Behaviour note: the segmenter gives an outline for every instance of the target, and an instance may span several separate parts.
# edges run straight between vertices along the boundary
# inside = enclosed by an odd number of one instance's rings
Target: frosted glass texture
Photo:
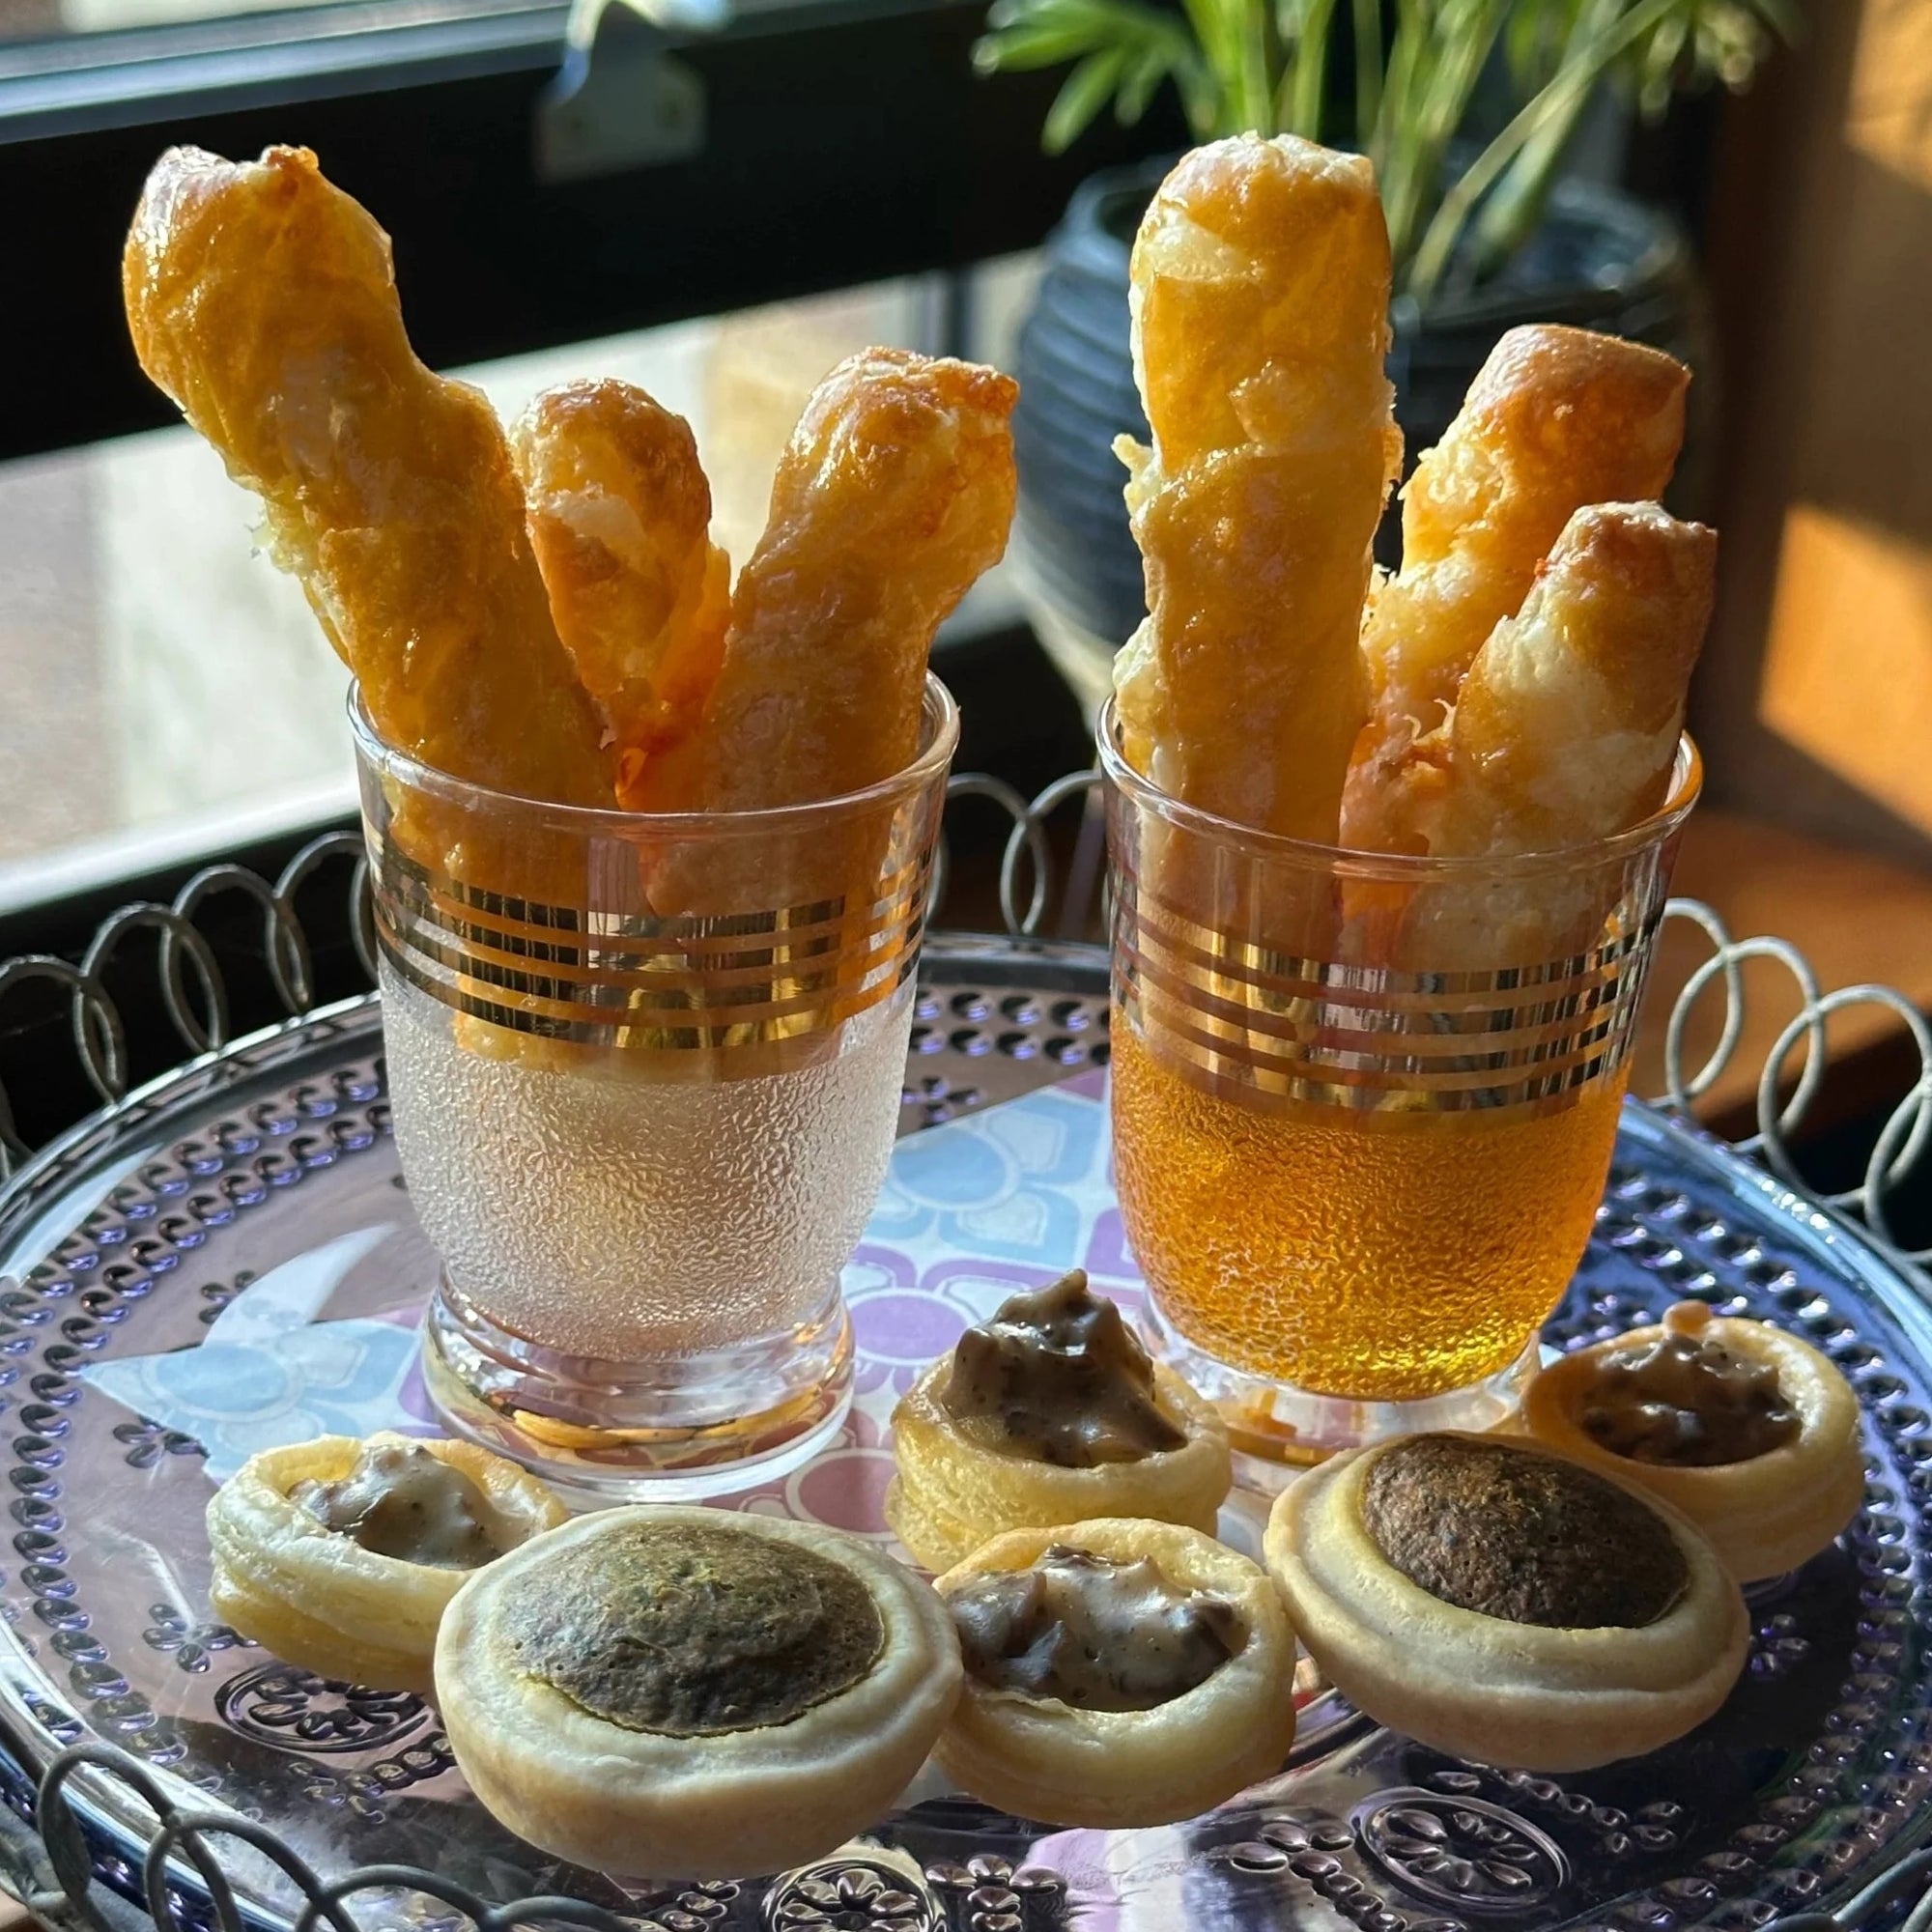
[[[562,1070],[476,1055],[457,1040],[454,1012],[403,980],[384,960],[381,983],[397,1141],[416,1210],[459,1288],[497,1323],[529,1341],[572,1354],[632,1362],[737,1345],[799,1326],[822,1309],[833,1280],[857,1244],[884,1176],[895,1128],[910,1024],[911,988],[843,1023],[817,1065],[714,1084],[652,1080],[610,1055],[602,1070]]]

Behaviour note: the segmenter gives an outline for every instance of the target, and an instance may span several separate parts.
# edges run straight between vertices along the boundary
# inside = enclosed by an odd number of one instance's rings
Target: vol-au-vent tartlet
[[[555,1493],[516,1464],[471,1444],[440,1439],[417,1439],[384,1432],[363,1438],[329,1436],[260,1452],[221,1487],[208,1506],[207,1524],[213,1563],[209,1598],[215,1615],[290,1663],[367,1688],[429,1692],[436,1637],[445,1606],[469,1575],[569,1517]]]
[[[1556,1452],[1649,1491],[1699,1524],[1739,1580],[1752,1581],[1785,1574],[1828,1547],[1857,1513],[1865,1489],[1857,1398],[1837,1368],[1809,1345],[1767,1321],[1714,1316],[1702,1302],[1683,1302],[1669,1309],[1662,1321],[1568,1355],[1541,1370],[1524,1392],[1523,1428]]]
[[[541,1849],[591,1868],[636,1877],[726,1878],[784,1869],[829,1851],[883,1814],[923,1765],[958,1692],[960,1666],[952,1621],[930,1587],[879,1548],[815,1524],[694,1507],[633,1506],[583,1517],[527,1545],[475,1577],[451,1603],[436,1650],[437,1702],[459,1765],[474,1793],[499,1821]]]
[[[961,1639],[965,1687],[936,1752],[941,1767],[968,1793],[1017,1816],[1066,1826],[1120,1828],[1172,1823],[1196,1815],[1279,1770],[1293,1738],[1295,1638],[1272,1585],[1257,1565],[1200,1531],[1163,1522],[1109,1520],[1002,1534],[936,1581]]]
[[[1437,1749],[1490,1763],[1544,1772],[1577,1771],[1653,1750],[1690,1730],[1721,1706],[1744,1663],[1749,1625],[1740,1589],[1697,1526],[1658,1498],[1516,1438],[1445,1433],[1399,1437],[1347,1453],[1298,1478],[1275,1502],[1265,1537],[1265,1558],[1303,1644],[1332,1684],[1370,1716]]]
[[[1111,1517],[1154,1519],[1211,1532],[1232,1479],[1227,1431],[1215,1408],[1172,1372],[1152,1361],[1113,1302],[1094,1293],[1077,1268],[1044,1290],[1013,1295],[986,1322],[967,1330],[952,1353],[929,1366],[894,1410],[893,1433],[896,1473],[885,1502],[887,1520],[918,1561],[935,1573],[948,1569],[1001,1532]]]

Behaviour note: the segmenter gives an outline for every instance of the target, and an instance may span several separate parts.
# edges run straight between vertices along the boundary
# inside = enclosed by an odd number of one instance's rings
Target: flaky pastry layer
[[[1294,1739],[1295,1634],[1268,1579],[1255,1564],[1201,1531],[1165,1522],[1106,1519],[1002,1534],[936,1580],[942,1598],[978,1577],[1027,1568],[1053,1544],[1121,1560],[1149,1557],[1171,1583],[1215,1595],[1235,1605],[1246,1635],[1240,1649],[1198,1686],[1149,1711],[1096,1711],[981,1685],[969,1676],[935,1753],[940,1766],[971,1795],[1018,1816],[1069,1827],[1121,1829],[1169,1824],[1194,1817],[1279,1771]]]
[[[220,454],[232,476],[262,498],[270,555],[299,580],[324,629],[359,682],[370,715],[386,742],[442,772],[526,797],[590,806],[613,803],[611,755],[601,745],[605,729],[559,642],[525,527],[523,499],[499,422],[480,390],[433,374],[416,359],[404,329],[387,237],[358,203],[327,183],[308,150],[274,147],[257,162],[232,163],[195,148],[171,148],[151,171],[126,244],[122,282],[130,332],[143,368]]]
[[[1834,1366],[1808,1344],[1769,1322],[1715,1317],[1697,1332],[1724,1350],[1774,1368],[1780,1395],[1801,1418],[1797,1438],[1744,1462],[1705,1466],[1652,1463],[1618,1455],[1599,1444],[1581,1425],[1581,1412],[1602,1357],[1611,1350],[1658,1343],[1666,1332],[1660,1324],[1640,1328],[1554,1361],[1535,1375],[1524,1393],[1520,1421],[1525,1431],[1558,1453],[1661,1498],[1699,1526],[1732,1574],[1746,1583],[1783,1575],[1829,1547],[1858,1513],[1864,1495],[1864,1466],[1856,1396]]]
[[[780,462],[766,528],[734,586],[724,662],[698,735],[685,754],[667,759],[647,790],[657,808],[750,810],[838,796],[888,779],[916,754],[929,644],[941,621],[1004,552],[1016,490],[1009,421],[1018,385],[983,365],[874,347],[839,363],[814,390]]]
[[[1350,1451],[1299,1476],[1273,1505],[1264,1540],[1265,1560],[1304,1646],[1332,1684],[1370,1716],[1431,1747],[1482,1762],[1544,1772],[1577,1771],[1650,1751],[1690,1730],[1721,1706],[1744,1664],[1750,1624],[1741,1593],[1701,1530],[1653,1494],[1643,1498],[1665,1522],[1688,1567],[1687,1587],[1663,1616],[1642,1628],[1562,1629],[1518,1623],[1453,1605],[1430,1594],[1390,1563],[1363,1522],[1363,1490],[1377,1457],[1395,1445],[1385,1442]]]
[[[829,1852],[883,1815],[923,1764],[957,1695],[961,1664],[952,1621],[933,1590],[882,1551],[843,1533],[793,1520],[695,1508],[647,1507],[611,1509],[576,1520],[479,1573],[456,1597],[444,1618],[435,1659],[438,1705],[463,1775],[491,1813],[534,1845],[589,1868],[640,1877],[728,1878],[781,1871]],[[884,1625],[883,1651],[861,1681],[783,1723],[690,1738],[635,1729],[597,1717],[549,1684],[526,1674],[499,1620],[502,1593],[559,1552],[642,1521],[664,1526],[680,1521],[799,1545],[848,1569],[862,1580]]]
[[[1358,637],[1373,538],[1402,448],[1384,371],[1390,269],[1387,238],[1371,164],[1294,138],[1244,136],[1202,147],[1184,157],[1157,191],[1134,244],[1130,270],[1135,370],[1152,434],[1148,450],[1122,440],[1131,521],[1145,561],[1149,618],[1115,664],[1123,754],[1169,794],[1239,824],[1333,843],[1345,768],[1365,714],[1367,691]]]
[[[699,726],[686,741],[646,764],[633,801],[642,809],[750,811],[844,796],[896,776],[917,756],[929,647],[940,623],[1005,549],[1016,490],[1009,418],[1018,391],[1009,378],[978,364],[872,348],[840,362],[814,390],[777,469],[767,527],[734,585],[724,664]],[[663,867],[649,883],[653,902],[663,913],[726,913],[845,897],[855,918],[873,900],[887,843],[877,820],[766,843],[753,865],[729,848]]]
[[[723,662],[730,585],[728,558],[710,539],[711,493],[689,424],[634,384],[604,378],[568,384],[538,394],[510,431],[511,453],[526,497],[529,534],[557,628],[581,681],[596,703],[616,744],[618,804],[640,798],[647,761],[688,738],[699,721]]]
[[[1370,716],[1351,756],[1342,813],[1342,842],[1363,849],[1418,852],[1429,849],[1418,816],[1431,792],[1431,752],[1464,674],[1497,623],[1517,613],[1540,566],[1576,510],[1594,503],[1643,501],[1660,497],[1674,468],[1683,434],[1688,369],[1659,350],[1588,331],[1548,325],[1511,329],[1493,349],[1441,442],[1422,456],[1404,493],[1404,552],[1401,571],[1374,590],[1361,639],[1372,693]]]
[[[1652,503],[1605,503],[1580,509],[1570,519],[1516,618],[1500,624],[1483,644],[1463,683],[1451,721],[1441,786],[1421,818],[1434,856],[1496,857],[1587,843],[1634,825],[1663,803],[1680,736],[1690,677],[1708,625],[1714,594],[1718,538],[1702,526],[1678,521]]]
[[[1430,783],[1413,794],[1416,822],[1432,857],[1495,859],[1586,847],[1638,824],[1664,804],[1680,743],[1688,687],[1713,607],[1717,543],[1714,533],[1646,503],[1592,505],[1574,514],[1518,614],[1495,627],[1469,668],[1449,724],[1431,749]],[[1614,901],[1629,888],[1625,867],[1578,861],[1421,889],[1402,911],[1398,958],[1435,971],[1543,964],[1599,944]]]
[[[1232,1478],[1227,1431],[1215,1407],[1162,1364],[1153,1364],[1156,1406],[1187,1438],[1178,1447],[1129,1461],[1068,1468],[1007,1450],[980,1421],[963,1426],[942,1407],[933,1393],[952,1369],[950,1355],[930,1366],[894,1410],[893,1437],[896,1473],[884,1505],[888,1522],[918,1562],[935,1574],[959,1562],[1001,1532],[1105,1517],[1159,1520],[1212,1533]]]
[[[291,1498],[290,1491],[304,1481],[335,1483],[348,1475],[365,1447],[396,1442],[421,1448],[475,1482],[490,1507],[492,1539],[499,1548],[511,1548],[568,1519],[568,1509],[551,1490],[518,1465],[474,1445],[439,1438],[401,1437],[384,1431],[368,1438],[327,1436],[258,1453],[219,1489],[207,1507],[207,1525],[213,1565],[210,1600],[218,1616],[290,1663],[374,1689],[429,1691],[436,1635],[447,1604],[471,1573],[412,1563],[365,1549],[349,1535],[330,1529]]]

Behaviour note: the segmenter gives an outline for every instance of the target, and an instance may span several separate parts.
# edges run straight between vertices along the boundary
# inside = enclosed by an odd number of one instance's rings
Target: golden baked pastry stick
[[[1580,846],[1632,827],[1663,804],[1682,726],[1687,688],[1711,610],[1717,538],[1704,526],[1677,522],[1654,504],[1590,506],[1574,515],[1517,616],[1496,627],[1466,674],[1454,714],[1433,753],[1432,785],[1417,822],[1432,857],[1496,858]],[[1625,880],[1620,867],[1542,865],[1476,886],[1459,882],[1384,895],[1372,886],[1350,900],[1370,955],[1410,968],[1444,971],[1541,965],[1597,945]]]
[[[605,731],[558,639],[524,524],[524,504],[498,422],[480,391],[431,373],[413,355],[402,321],[386,235],[358,204],[325,180],[309,151],[279,147],[240,165],[189,147],[168,150],[151,172],[123,255],[124,300],[141,365],[265,504],[270,554],[299,579],[326,633],[360,682],[369,712],[384,739],[432,766],[500,790],[580,805],[612,803],[612,758],[600,746]]]
[[[928,648],[939,624],[1006,548],[1016,484],[1009,421],[1018,387],[1009,378],[980,365],[874,347],[838,363],[813,392],[779,464],[766,531],[741,572],[733,596],[724,667],[697,734],[644,774],[642,791],[655,809],[755,810],[838,796],[891,777],[916,755]]]
[[[722,662],[729,605],[729,559],[710,539],[711,495],[689,423],[630,384],[608,379],[569,383],[537,395],[510,432],[511,454],[524,488],[529,532],[561,639],[615,741],[619,804],[635,797],[647,760],[687,737],[699,719]]]
[[[1608,837],[1638,822],[1663,803],[1682,727],[1688,686],[1713,606],[1716,533],[1645,503],[1593,505],[1574,514],[1516,617],[1497,626],[1466,673],[1447,731],[1448,756],[1423,824],[1434,856],[1493,856],[1556,849]]]
[[[1342,842],[1363,849],[1420,852],[1424,843],[1416,821],[1431,783],[1429,753],[1464,672],[1495,624],[1519,610],[1538,567],[1576,509],[1589,503],[1656,499],[1669,479],[1682,440],[1688,371],[1671,356],[1638,344],[1569,327],[1539,326],[1510,330],[1492,353],[1440,443],[1423,455],[1404,493],[1404,558],[1401,573],[1375,588],[1361,640],[1371,685],[1371,714],[1351,759],[1342,810]]]
[[[1124,755],[1137,770],[1183,801],[1254,828],[1333,842],[1346,763],[1365,715],[1366,688],[1358,637],[1374,535],[1401,454],[1384,373],[1391,259],[1371,164],[1294,138],[1246,135],[1195,150],[1166,179],[1138,232],[1131,264],[1136,375],[1152,431],[1151,449],[1117,442],[1132,475],[1125,494],[1146,568],[1149,618],[1115,665]]]

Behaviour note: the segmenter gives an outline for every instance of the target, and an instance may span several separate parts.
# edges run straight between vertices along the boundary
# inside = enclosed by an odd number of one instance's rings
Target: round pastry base
[[[1163,1319],[1151,1303],[1146,1320],[1150,1349],[1218,1407],[1229,1428],[1236,1485],[1271,1493],[1283,1490],[1298,1471],[1343,1451],[1399,1435],[1435,1430],[1484,1432],[1505,1424],[1517,1413],[1524,1385],[1541,1361],[1540,1339],[1533,1334],[1520,1355],[1503,1370],[1465,1388],[1409,1401],[1373,1401],[1319,1394],[1230,1367],[1199,1350]]]
[[[444,1274],[429,1303],[422,1328],[422,1369],[431,1403],[450,1431],[523,1463],[579,1508],[640,1501],[686,1501],[747,1489],[807,1463],[835,1436],[850,1408],[853,1344],[850,1321],[836,1280],[810,1321],[752,1342],[643,1362],[613,1362],[568,1354],[538,1345],[497,1324]]]

